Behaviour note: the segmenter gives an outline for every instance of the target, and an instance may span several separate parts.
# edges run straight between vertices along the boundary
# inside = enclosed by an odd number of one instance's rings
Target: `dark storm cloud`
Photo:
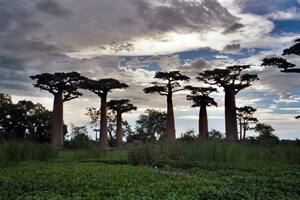
[[[214,0],[204,0],[201,2],[192,2],[176,0],[163,1],[165,4],[157,5],[153,5],[149,2],[138,0],[140,1],[135,1],[141,16],[146,20],[148,28],[156,30],[161,31],[173,30],[177,28],[188,29],[195,29],[204,28],[221,27],[228,26],[228,24],[231,24],[237,20],[237,18],[230,14],[218,1]]]
[[[226,29],[223,33],[226,34],[234,33],[238,31],[244,27],[244,25],[240,23],[236,23]]]
[[[46,13],[47,14],[57,17],[62,17],[67,16],[73,13],[69,10],[64,8],[57,2],[53,0],[44,0],[36,4],[36,7],[40,10]]]
[[[229,53],[235,52],[239,52],[241,48],[241,45],[237,43],[232,43],[234,44],[229,44],[224,47],[223,51]]]

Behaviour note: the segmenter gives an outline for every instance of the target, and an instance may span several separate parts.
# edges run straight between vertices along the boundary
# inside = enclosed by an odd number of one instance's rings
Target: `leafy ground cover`
[[[0,199],[112,199],[300,199],[300,165],[270,165],[263,168],[254,166],[242,168],[192,168],[185,170],[170,168],[166,167],[157,169],[147,166],[115,165],[101,164],[92,162],[88,163],[76,162],[24,162],[14,166],[0,169]]]

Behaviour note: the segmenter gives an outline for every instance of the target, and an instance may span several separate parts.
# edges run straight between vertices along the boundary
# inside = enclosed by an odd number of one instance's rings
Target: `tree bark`
[[[122,121],[122,114],[121,112],[117,112],[117,120],[116,135],[117,144],[118,148],[120,146],[122,146],[123,142],[123,136]]]
[[[207,109],[205,104],[202,104],[200,108],[199,115],[199,138],[202,139],[207,140],[208,138],[208,126],[207,113]]]
[[[101,98],[101,102],[100,115],[101,113],[100,120],[100,147],[105,150],[108,149],[108,143],[107,126],[107,95],[103,95]]]
[[[228,87],[230,88],[225,88],[225,120],[226,138],[228,140],[232,140],[236,141],[238,140],[237,121],[236,110],[235,93],[234,88]]]
[[[167,139],[171,140],[175,140],[176,138],[175,126],[174,117],[173,104],[172,97],[172,93],[169,93],[167,97]]]
[[[62,92],[58,92],[58,93],[54,95],[53,113],[52,120],[51,142],[52,148],[59,150],[62,150],[63,148],[64,143],[63,124],[63,101]]]

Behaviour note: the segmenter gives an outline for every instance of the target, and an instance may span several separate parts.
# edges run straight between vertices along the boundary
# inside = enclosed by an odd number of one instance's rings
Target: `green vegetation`
[[[1,160],[0,166],[3,166],[10,165],[13,163],[17,163],[21,161],[29,161],[33,160],[46,161],[50,159],[54,158],[57,156],[57,152],[53,150],[52,149],[49,144],[34,143],[29,141],[9,141],[11,142],[6,142],[0,143],[0,162]]]
[[[261,168],[251,168],[253,169],[241,168],[237,169],[231,168],[195,168],[187,170],[181,170],[170,168],[160,169],[156,169],[149,167],[137,167],[126,165],[105,165],[97,163],[43,163],[39,162],[35,163],[32,162],[8,168],[4,168],[0,169],[0,199],[111,199],[265,199],[299,199],[300,195],[300,169],[299,165],[272,165]]]
[[[214,164],[217,166],[222,166],[225,164],[232,166],[241,165],[247,166],[255,164],[264,163],[267,165],[269,163],[285,163],[300,164],[300,147],[295,143],[272,145],[258,145],[243,143],[239,143],[224,141],[204,141],[184,142],[179,141],[171,143],[164,142],[140,145],[138,148],[132,148],[129,152],[129,162],[136,165],[140,164],[151,165],[169,165],[176,166],[181,165],[190,167],[194,167],[205,164]]]
[[[1,155],[3,155],[3,150],[11,148],[9,152],[13,152],[12,157],[18,158],[20,152],[28,152],[19,161],[23,160],[26,162],[19,162],[0,168],[0,200],[19,199],[264,199],[300,199],[300,149],[297,143],[289,142],[265,146],[258,144],[244,144],[217,140],[204,142],[194,141],[159,142],[150,144],[132,145],[104,152],[99,150],[98,146],[87,149],[68,150],[60,151],[56,157],[46,157],[49,162],[42,162],[37,160],[43,160],[41,148],[48,148],[47,145],[38,145],[26,142],[18,142],[1,144]],[[30,155],[37,147],[41,149],[35,151],[34,157],[25,157]]]

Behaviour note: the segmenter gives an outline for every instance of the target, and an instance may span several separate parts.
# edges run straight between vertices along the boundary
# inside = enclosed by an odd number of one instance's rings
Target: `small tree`
[[[223,139],[223,134],[221,132],[214,129],[213,129],[207,134],[209,135],[209,139],[212,140],[219,140]]]
[[[255,127],[255,131],[259,133],[259,135],[256,139],[262,144],[273,144],[278,142],[279,140],[279,138],[275,135],[272,133],[275,131],[273,127],[270,125],[262,123],[258,123]]]
[[[144,113],[139,116],[139,118],[136,122],[136,135],[130,136],[132,137],[127,139],[132,140],[141,140],[145,142],[150,141],[156,140],[156,135],[160,138],[164,138],[167,127],[167,114],[166,112],[162,112],[157,110],[147,109]]]
[[[116,125],[117,123],[116,130],[116,136],[117,146],[121,146],[123,143],[123,137],[122,118],[122,114],[128,112],[132,111],[137,109],[137,107],[130,103],[128,99],[122,99],[120,100],[112,100],[109,102],[108,103],[108,107],[112,110],[116,112]]]
[[[245,107],[237,108],[237,118],[239,122],[240,128],[240,140],[244,140],[246,137],[246,131],[251,129],[249,125],[252,123],[256,123],[258,122],[257,118],[253,117],[253,116],[256,111],[257,110],[250,106],[243,106]]]
[[[172,98],[174,93],[184,90],[185,88],[181,87],[180,82],[183,81],[188,81],[190,78],[182,74],[178,71],[172,71],[170,72],[157,72],[154,78],[159,79],[162,81],[160,82],[152,82],[153,86],[144,89],[145,94],[146,93],[153,93],[151,94],[157,93],[163,96],[167,96],[167,139],[172,140],[176,139],[175,124],[174,117],[173,104],[173,100]]]
[[[236,113],[236,105],[235,96],[242,90],[248,87],[250,87],[252,82],[258,79],[257,75],[251,74],[242,74],[243,71],[248,69],[251,67],[248,65],[236,65],[234,66],[230,66],[225,69],[221,69],[207,70],[198,74],[200,75],[196,78],[200,81],[202,81],[207,84],[214,85],[224,88],[225,94],[225,121],[226,135],[226,139],[231,140],[238,140],[237,122]]]
[[[40,74],[33,76],[29,76],[34,80],[36,80],[34,87],[40,88],[41,90],[45,90],[49,92],[54,95],[53,114],[52,120],[51,143],[53,148],[58,149],[63,149],[64,134],[63,133],[64,126],[63,121],[63,103],[70,100],[75,99],[82,95],[78,90],[79,85],[86,79],[77,72],[70,72],[68,73],[56,73],[52,74],[46,73]]]
[[[198,125],[199,131],[199,136],[197,136],[201,139],[208,139],[208,125],[207,110],[207,106],[217,106],[217,104],[214,100],[214,98],[210,97],[210,93],[217,91],[215,88],[209,87],[197,87],[187,86],[186,89],[191,90],[191,94],[187,96],[187,100],[192,101],[193,103],[192,107],[200,107],[199,116],[199,121]]]
[[[114,89],[120,89],[129,87],[128,85],[119,81],[115,79],[101,79],[97,81],[88,79],[82,84],[82,88],[85,89],[89,90],[97,95],[101,98],[100,117],[100,142],[101,148],[106,149],[108,148],[107,124],[107,99],[108,93],[112,91]]]

